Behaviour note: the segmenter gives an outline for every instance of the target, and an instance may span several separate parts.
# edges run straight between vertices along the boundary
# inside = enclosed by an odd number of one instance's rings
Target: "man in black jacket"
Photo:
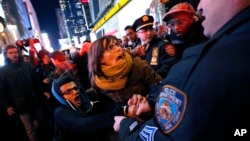
[[[26,132],[30,141],[37,141],[41,139],[46,135],[39,136],[38,128],[39,129],[43,129],[44,133],[46,132],[46,115],[41,104],[41,100],[47,95],[42,88],[41,83],[39,82],[37,74],[35,73],[35,69],[32,64],[28,62],[24,62],[22,59],[21,51],[14,45],[9,44],[4,49],[5,64],[0,70],[0,103],[6,111],[9,116],[15,116],[19,117],[26,130]]]

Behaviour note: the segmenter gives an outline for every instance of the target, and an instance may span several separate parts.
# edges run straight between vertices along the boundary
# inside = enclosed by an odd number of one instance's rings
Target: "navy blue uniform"
[[[249,133],[250,97],[250,35],[250,6],[232,19],[223,27],[208,41],[200,45],[188,49],[184,51],[183,58],[175,65],[171,69],[168,76],[163,81],[160,85],[158,90],[153,94],[159,95],[156,101],[155,116],[151,119],[143,124],[139,124],[133,119],[126,118],[121,123],[119,132],[122,141],[174,141],[218,141],[241,140],[245,138],[238,136],[234,137],[237,129],[246,129]],[[163,112],[168,113],[162,116]],[[245,136],[249,136],[248,132]]]
[[[168,55],[165,51],[164,48],[166,44],[166,42],[160,38],[154,37],[150,43],[148,48],[146,51],[146,57],[145,55],[143,59],[145,59],[154,70],[155,71],[163,78],[165,78],[169,71],[172,66],[173,65],[179,60],[178,56],[175,55],[173,56]],[[154,64],[153,58],[154,60],[154,51],[157,52],[155,63]]]

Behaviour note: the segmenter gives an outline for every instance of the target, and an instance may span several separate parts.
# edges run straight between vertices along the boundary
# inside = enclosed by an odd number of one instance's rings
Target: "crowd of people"
[[[30,55],[26,62],[23,58],[20,45],[11,44],[7,45],[3,49],[5,64],[0,70],[0,132],[9,139],[19,136],[19,140],[40,141],[160,141],[198,141],[242,140],[235,132],[239,129],[249,129],[249,102],[250,92],[248,88],[250,79],[250,49],[248,43],[250,38],[248,34],[250,30],[250,0],[233,0],[235,1],[221,0],[215,2],[211,0],[200,0],[196,10],[190,3],[186,2],[177,3],[168,10],[163,17],[166,32],[162,33],[162,29],[155,29],[153,15],[143,15],[139,17],[124,28],[125,34],[121,39],[112,35],[106,35],[92,42],[88,40],[82,43],[82,49],[73,52],[69,58],[61,51],[57,50],[50,52],[43,48],[38,52],[33,44],[38,41],[30,38]]]

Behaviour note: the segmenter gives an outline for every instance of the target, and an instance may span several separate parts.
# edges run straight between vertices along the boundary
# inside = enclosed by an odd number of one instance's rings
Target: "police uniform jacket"
[[[171,141],[217,141],[242,140],[243,137],[235,135],[237,129],[244,129],[249,130],[250,100],[250,91],[249,87],[250,81],[250,46],[249,48],[250,40],[250,6],[231,19],[231,20],[225,25],[208,41],[203,44],[187,49],[183,55],[183,59],[178,62],[170,71],[168,77],[164,79],[160,87],[155,93],[159,93],[155,110],[156,114],[153,118],[143,124],[138,124],[132,119],[127,118],[121,122],[120,135],[122,141]],[[160,108],[168,110],[171,116],[164,121],[159,111]],[[168,102],[171,108],[164,106],[161,107],[162,102]]]
[[[168,72],[174,63],[175,64],[178,60],[179,59],[175,56],[171,56],[166,53],[164,49],[166,42],[160,38],[158,38],[155,36],[149,44],[148,48],[146,50],[146,57],[145,55],[143,59],[145,59],[154,70],[163,78],[165,78]],[[152,53],[156,50],[157,50],[157,54],[156,58],[154,58],[154,53]],[[154,63],[153,59],[157,59],[156,60],[156,63]]]

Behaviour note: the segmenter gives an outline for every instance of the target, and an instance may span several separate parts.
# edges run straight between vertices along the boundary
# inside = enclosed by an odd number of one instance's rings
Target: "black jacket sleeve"
[[[54,118],[56,126],[62,129],[65,129],[72,132],[82,134],[90,133],[99,129],[103,129],[108,127],[112,127],[114,123],[114,116],[119,114],[122,109],[122,107],[116,107],[111,111],[105,113],[92,115],[87,115],[87,114],[80,111],[75,111],[67,107],[61,106],[60,106],[56,108],[54,112]]]

